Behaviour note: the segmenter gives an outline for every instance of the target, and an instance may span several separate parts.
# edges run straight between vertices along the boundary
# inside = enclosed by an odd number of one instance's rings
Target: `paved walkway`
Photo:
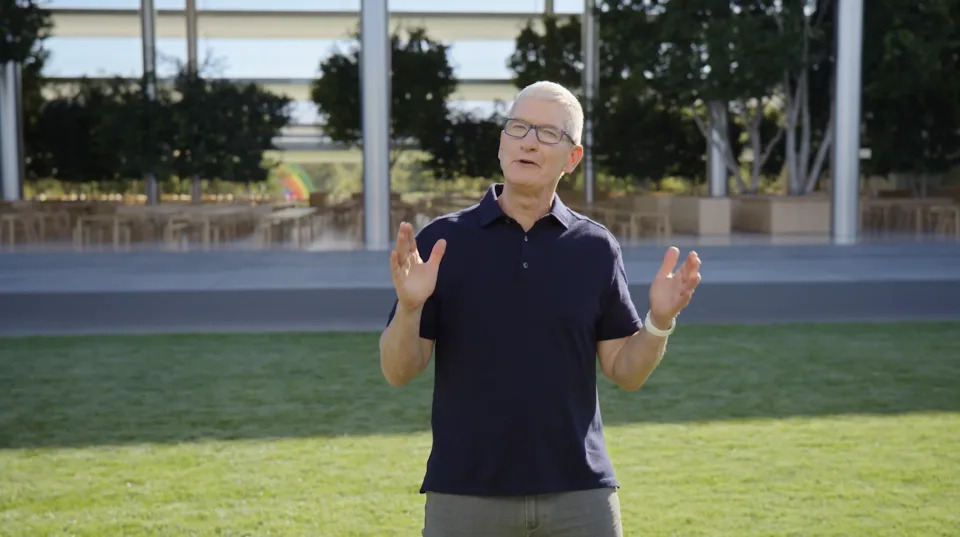
[[[143,251],[126,253],[0,253],[0,334],[238,330],[373,330],[381,328],[394,297],[385,252],[351,251],[228,251],[173,253]],[[730,245],[684,244],[682,254],[695,247],[703,262],[703,282],[692,307],[684,314],[686,322],[754,322],[828,320],[960,319],[960,242],[885,242],[842,246],[823,244],[789,245],[735,244]],[[659,267],[665,245],[624,246],[624,260],[637,308],[646,308],[646,286]]]
[[[49,292],[210,290],[366,288],[391,287],[387,253],[366,251],[310,252],[271,251],[217,251],[176,253],[159,252],[99,253],[0,253],[0,293]],[[810,245],[784,246],[695,246],[682,248],[681,255],[694,248],[703,262],[702,273],[705,281],[717,283],[744,282],[836,282],[891,280],[960,280],[960,243],[905,243],[901,244],[860,244],[852,246]],[[626,246],[623,250],[626,271],[631,283],[646,283],[656,273],[662,260],[665,246]]]

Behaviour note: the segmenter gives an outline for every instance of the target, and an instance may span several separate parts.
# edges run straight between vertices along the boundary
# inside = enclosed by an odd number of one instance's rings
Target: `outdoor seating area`
[[[861,228],[865,231],[875,233],[913,233],[918,236],[926,234],[960,240],[960,191],[944,189],[928,197],[914,197],[910,191],[897,190],[879,193],[874,197],[864,197],[860,202]]]
[[[192,204],[183,202],[148,205],[115,201],[21,201],[0,204],[0,249],[11,250],[23,246],[42,244],[65,244],[77,251],[103,250],[127,251],[137,244],[154,244],[166,250],[179,251],[194,249],[210,250],[230,243],[249,239],[258,236],[263,244],[292,242],[297,245],[305,227],[309,234],[321,221],[315,218],[316,209],[310,208],[296,208],[293,202],[276,202],[260,204],[239,203]]]
[[[172,251],[206,250],[228,248],[272,249],[277,248],[305,249],[331,235],[357,245],[363,242],[364,201],[362,192],[336,199],[324,193],[314,193],[307,202],[277,200],[207,202],[202,204],[179,201],[148,205],[138,202],[74,200],[0,202],[0,251],[38,245],[83,251],[127,251],[140,246]],[[603,195],[589,205],[572,192],[560,192],[568,206],[609,228],[620,240],[628,243],[648,238],[667,239],[677,234],[688,235],[744,233],[791,233],[791,226],[799,228],[795,233],[823,232],[829,219],[830,196],[698,198],[657,194]],[[942,190],[920,198],[907,191],[886,191],[862,196],[859,203],[861,231],[867,235],[912,234],[960,241],[960,191]],[[483,192],[441,192],[429,194],[391,194],[390,227],[395,230],[403,220],[411,222],[417,230],[441,215],[471,206],[483,196]],[[812,219],[817,221],[817,230],[810,229]]]

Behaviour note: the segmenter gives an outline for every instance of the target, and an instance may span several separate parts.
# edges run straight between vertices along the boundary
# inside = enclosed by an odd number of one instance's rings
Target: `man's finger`
[[[687,280],[685,285],[690,294],[695,290],[700,283],[702,278],[699,273],[695,273],[694,275]]]
[[[687,258],[683,268],[684,274],[684,279],[687,280],[693,277],[698,271],[701,263],[699,258],[695,251],[691,251]]]
[[[401,223],[397,233],[396,246],[395,251],[399,253],[402,257],[404,255],[408,252],[409,248],[407,242],[407,235],[404,227],[404,223]]]
[[[391,270],[392,274],[396,277],[403,266],[403,262],[402,258],[400,254],[397,250],[391,252],[390,260]]]
[[[421,262],[415,236],[412,225],[408,223],[405,224],[405,229],[407,236],[408,254],[412,255],[416,255],[418,262]]]
[[[436,269],[439,265],[445,252],[446,247],[446,243],[445,239],[439,239],[434,245],[427,263],[431,265]]]
[[[675,247],[670,247],[666,251],[662,265],[657,275],[664,277],[672,273],[679,257],[679,249]]]

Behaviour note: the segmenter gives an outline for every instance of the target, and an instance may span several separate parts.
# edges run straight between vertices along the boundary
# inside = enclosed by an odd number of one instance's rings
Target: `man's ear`
[[[583,146],[579,144],[572,149],[569,157],[563,168],[565,173],[569,174],[573,172],[576,168],[582,159],[584,150],[583,151]]]

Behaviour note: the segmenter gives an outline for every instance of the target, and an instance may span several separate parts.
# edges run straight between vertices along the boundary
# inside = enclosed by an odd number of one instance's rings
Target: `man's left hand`
[[[663,262],[650,287],[649,293],[651,321],[657,328],[666,329],[672,324],[673,320],[689,303],[696,288],[702,279],[699,270],[701,262],[696,252],[691,251],[682,266],[675,272],[673,270],[679,258],[679,249],[675,247],[669,247],[666,253]]]

